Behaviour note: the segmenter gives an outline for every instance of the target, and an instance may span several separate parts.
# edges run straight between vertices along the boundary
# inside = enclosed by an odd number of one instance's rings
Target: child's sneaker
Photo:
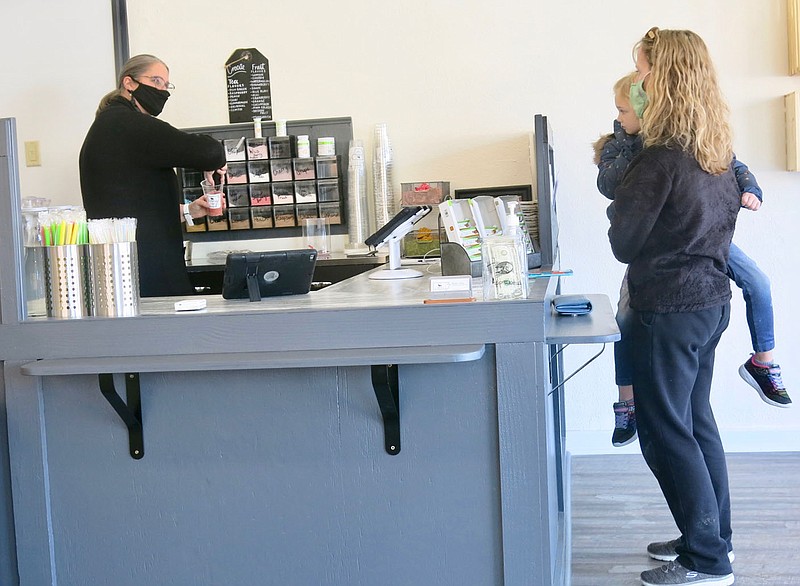
[[[753,363],[753,356],[739,368],[739,375],[757,391],[764,402],[777,407],[787,408],[791,406],[792,402],[783,385],[780,366],[774,363],[767,366],[760,366]]]
[[[629,444],[637,438],[637,432],[635,414],[635,406],[633,401],[622,401],[613,403],[613,407],[615,418],[615,428],[612,437],[612,445],[616,447],[621,447]]]

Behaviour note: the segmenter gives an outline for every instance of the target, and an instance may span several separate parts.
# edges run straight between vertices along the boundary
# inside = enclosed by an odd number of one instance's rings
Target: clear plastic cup
[[[330,256],[331,242],[331,236],[328,218],[305,218],[302,224],[302,232],[305,245],[309,248],[317,249],[318,257],[326,257]]]
[[[223,212],[222,205],[222,201],[224,196],[222,184],[217,185],[212,183],[207,180],[202,180],[201,185],[203,192],[207,197],[207,201],[209,205],[208,216],[221,216]]]

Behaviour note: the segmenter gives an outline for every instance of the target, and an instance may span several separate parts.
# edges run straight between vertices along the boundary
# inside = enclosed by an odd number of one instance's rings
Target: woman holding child
[[[631,328],[633,383],[639,439],[644,458],[659,483],[681,536],[675,540],[650,544],[647,551],[657,559],[672,560],[667,565],[641,573],[643,585],[684,584],[732,585],[730,503],[725,456],[709,400],[716,345],[728,324],[731,292],[727,272],[728,255],[741,197],[731,166],[733,155],[728,110],[718,86],[715,71],[705,44],[694,32],[652,28],[636,47],[638,77],[631,87],[631,106],[647,101],[640,125],[645,147],[627,169],[609,210],[611,247],[618,260],[629,265],[628,284],[633,317]]]

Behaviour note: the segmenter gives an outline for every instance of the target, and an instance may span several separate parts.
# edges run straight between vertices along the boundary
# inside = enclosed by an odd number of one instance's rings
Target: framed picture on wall
[[[515,196],[521,201],[532,201],[532,189],[531,185],[518,185],[514,186],[507,186],[493,187],[456,189],[453,196],[457,199],[467,199],[479,196],[489,196],[493,197],[508,196]]]

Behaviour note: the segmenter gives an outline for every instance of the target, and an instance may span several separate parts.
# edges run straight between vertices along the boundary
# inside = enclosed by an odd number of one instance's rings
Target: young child
[[[769,279],[747,255],[735,245],[731,244],[728,266],[728,276],[741,288],[746,305],[746,314],[754,353],[739,369],[740,376],[755,389],[766,403],[779,407],[789,407],[792,403],[783,385],[780,366],[773,362],[774,340],[773,314]],[[637,71],[617,80],[614,86],[615,103],[619,114],[614,123],[614,133],[603,136],[594,143],[595,161],[599,169],[597,185],[602,194],[613,201],[614,193],[631,161],[642,150],[641,121],[630,101],[631,87],[637,85]],[[623,338],[615,344],[615,376],[619,394],[618,401],[614,403],[615,427],[612,437],[612,444],[617,447],[629,444],[637,438],[631,366],[629,338],[626,334],[631,316],[626,274],[621,286],[619,304],[616,318]],[[733,161],[734,173],[742,195],[741,206],[756,212],[762,203],[762,191],[746,165],[734,157]]]

